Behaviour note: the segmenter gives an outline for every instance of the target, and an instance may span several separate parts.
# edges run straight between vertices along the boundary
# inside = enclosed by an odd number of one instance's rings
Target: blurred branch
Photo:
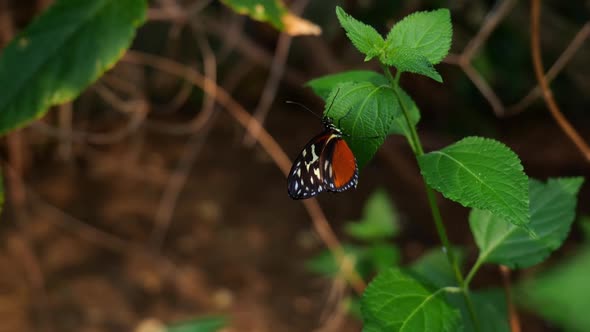
[[[493,9],[489,12],[476,36],[470,41],[461,54],[461,62],[464,63],[470,62],[475,54],[479,51],[484,42],[488,39],[491,34],[497,27],[500,22],[504,19],[514,6],[516,4],[516,0],[505,0],[497,5],[497,8]]]
[[[72,135],[72,123],[73,119],[72,108],[72,102],[68,102],[63,104],[59,106],[58,115],[58,124],[60,132],[64,133],[64,137],[61,138],[58,149],[58,155],[63,161],[67,161],[71,160],[72,154],[72,140],[70,139]]]
[[[282,77],[285,70],[285,66],[288,56],[293,36],[284,32],[280,34],[271,66],[269,76],[267,80],[257,106],[254,111],[254,115],[244,140],[245,145],[251,147],[256,141],[258,134],[258,130],[254,129],[253,121],[258,122],[264,126],[265,119],[275,98]],[[303,11],[309,0],[299,0],[292,8],[293,14],[300,15]]]
[[[459,66],[478,89],[490,105],[498,118],[514,115],[523,111],[539,96],[543,95],[553,117],[556,122],[587,160],[590,161],[590,148],[563,115],[557,106],[548,85],[572,58],[590,35],[590,22],[586,23],[575,36],[545,75],[541,60],[538,24],[538,17],[534,16],[533,7],[531,10],[532,20],[536,19],[536,22],[531,21],[532,33],[532,49],[535,74],[539,83],[529,93],[513,106],[505,107],[499,97],[482,76],[472,65],[472,59],[492,33],[515,5],[516,0],[505,0],[489,13],[476,36],[469,42],[461,54],[450,54],[444,62]],[[533,6],[538,1],[534,0]]]
[[[120,98],[104,85],[97,83],[92,87],[101,97],[115,109],[124,114],[130,116],[130,121],[123,127],[115,131],[107,133],[93,133],[82,131],[65,130],[59,127],[55,128],[41,121],[33,122],[30,127],[43,133],[57,138],[61,140],[68,140],[83,143],[89,143],[99,145],[107,145],[116,143],[128,137],[137,130],[145,119],[149,111],[149,105],[146,100],[140,99],[125,101]]]
[[[515,115],[523,111],[531,105],[533,101],[542,95],[540,86],[538,85],[534,88],[516,104],[506,107],[497,95],[493,88],[489,85],[479,72],[473,67],[472,62],[473,58],[501,21],[505,19],[516,3],[516,0],[505,0],[499,4],[489,12],[477,34],[468,43],[461,54],[450,54],[443,62],[456,65],[461,68],[477,88],[490,105],[495,115],[500,118]],[[590,22],[587,22],[579,31],[549,70],[546,75],[547,81],[550,82],[559,74],[583,44],[590,34]]]
[[[217,100],[237,122],[245,128],[256,128],[259,132],[258,142],[269,155],[286,177],[291,166],[291,162],[285,153],[274,139],[259,123],[255,122],[253,126],[249,126],[252,116],[224,90],[216,85],[213,91],[214,82],[210,82],[197,71],[172,60],[165,58],[135,51],[128,51],[122,60],[126,62],[141,65],[146,65],[179,77],[183,77],[201,89],[206,93],[215,95]],[[316,199],[309,199],[302,201],[312,220],[315,230],[334,256],[337,261],[344,266],[350,266],[345,263],[347,259],[340,243],[333,231]],[[355,270],[344,271],[347,278],[357,293],[361,294],[365,287],[364,282]]]
[[[535,74],[542,90],[543,96],[551,114],[559,126],[575,145],[585,158],[586,160],[590,162],[590,148],[561,112],[557,104],[554,99],[547,80],[545,76],[541,57],[540,34],[540,0],[532,0],[531,7],[531,49]]]
[[[563,70],[563,69],[576,53],[590,35],[590,22],[587,22],[576,34],[570,43],[545,75],[548,84]],[[542,91],[540,86],[538,83],[523,99],[514,105],[507,107],[506,114],[513,115],[521,112],[524,110],[538,98],[542,96]]]
[[[521,332],[520,321],[519,316],[513,301],[512,291],[512,287],[510,279],[510,270],[508,267],[501,265],[499,269],[502,276],[503,285],[505,293],[508,311],[508,319],[510,326],[511,332]]]
[[[217,68],[216,57],[205,38],[202,34],[197,34],[197,41],[204,58],[205,83],[212,93],[207,93],[204,98],[202,108],[198,116],[193,120],[189,126],[193,130],[193,134],[183,149],[183,153],[171,178],[163,192],[155,217],[154,227],[151,236],[151,240],[157,251],[161,251],[163,245],[172,220],[178,198],[188,178],[191,169],[194,164],[212,125],[212,121],[215,108],[215,97],[217,93]]]
[[[262,67],[269,68],[273,61],[273,56],[267,51],[258,45],[247,36],[242,33],[237,37],[228,33],[228,24],[218,19],[213,19],[204,15],[199,17],[195,22],[197,24],[208,33],[214,35],[221,40],[226,40],[229,36],[230,40],[228,42],[233,46],[244,56],[254,63]],[[150,8],[148,11],[148,19],[154,21],[174,21],[187,22],[193,18],[188,11],[169,10],[169,8],[165,7],[163,8]],[[287,67],[284,73],[284,80],[293,85],[300,86],[308,80],[301,73]]]
[[[6,137],[8,162],[12,167],[13,171],[6,174],[9,201],[15,212],[17,219],[21,219],[21,214],[24,213],[25,194],[20,181],[18,181],[18,178],[23,177],[25,169],[25,160],[24,151],[29,151],[23,147],[23,134],[22,130],[16,130],[9,133]]]
[[[471,63],[461,63],[460,66],[468,77],[480,91],[483,96],[489,103],[497,117],[501,117],[505,116],[504,106],[502,102],[494,91],[487,82],[477,70],[473,67]]]
[[[21,130],[15,130],[6,135],[7,156],[10,163],[14,164],[15,171],[6,173],[8,191],[8,195],[10,202],[14,208],[17,215],[21,213],[24,202],[24,192],[19,182],[14,179],[18,176],[22,176],[24,170],[25,158],[23,154],[23,139]],[[0,51],[12,39],[15,33],[15,29],[13,13],[9,2],[5,1],[0,1]]]
[[[472,59],[492,33],[515,5],[516,0],[505,0],[498,4],[496,8],[490,11],[480,29],[474,38],[467,44],[462,53],[458,55],[452,54],[448,56],[445,62],[459,66],[480,91],[484,97],[489,103],[497,117],[504,117],[504,106],[494,91],[480,74],[472,65]]]
[[[42,271],[38,255],[35,253],[34,248],[22,223],[26,220],[19,220],[20,234],[9,238],[6,242],[6,246],[9,252],[11,252],[17,262],[21,264],[26,275],[25,278],[30,285],[32,289],[33,294],[35,294],[34,301],[32,301],[35,315],[39,321],[43,322],[37,331],[52,331],[51,324],[51,306],[47,295],[45,278]]]

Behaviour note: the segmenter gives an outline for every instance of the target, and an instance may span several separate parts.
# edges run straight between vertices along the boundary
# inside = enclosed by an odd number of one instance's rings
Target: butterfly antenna
[[[334,96],[331,101],[329,106],[325,113],[326,115],[326,117],[329,113],[333,105],[335,100],[336,100],[337,95],[339,94],[340,88],[338,88]]]
[[[292,101],[286,101],[287,104],[294,104],[299,106],[303,108],[311,113],[315,116],[321,119],[321,117],[306,106],[300,103]]]

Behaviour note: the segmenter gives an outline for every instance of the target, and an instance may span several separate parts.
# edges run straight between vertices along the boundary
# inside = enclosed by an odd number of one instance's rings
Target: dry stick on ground
[[[203,90],[207,94],[216,94],[216,101],[242,126],[248,129],[252,116],[226,92],[218,86],[212,91],[211,82],[206,82],[206,78],[197,71],[172,60],[157,56],[129,50],[122,60],[129,63],[150,66],[162,71],[184,78]],[[303,203],[313,223],[315,230],[334,256],[337,262],[343,266],[347,267],[351,264],[343,264],[347,259],[340,243],[328,222],[316,199],[306,199]],[[258,123],[254,123],[259,131],[258,141],[262,147],[269,155],[286,177],[290,169],[291,162],[285,153],[271,135]],[[357,293],[361,294],[365,287],[365,283],[355,270],[342,271]]]
[[[164,256],[149,250],[142,245],[131,243],[127,240],[99,229],[90,224],[76,218],[68,214],[57,207],[46,201],[26,184],[21,177],[15,176],[16,181],[19,181],[21,186],[25,192],[26,203],[34,206],[43,210],[42,215],[54,215],[64,222],[59,225],[68,231],[74,232],[87,241],[122,255],[137,254],[152,257],[163,263],[167,267],[174,267],[174,264]],[[3,169],[9,173],[15,173],[15,169],[9,163],[3,163]]]
[[[142,245],[131,242],[128,240],[106,232],[88,223],[68,214],[59,208],[46,201],[39,195],[25,185],[27,189],[27,199],[29,203],[43,211],[43,214],[50,215],[54,215],[62,222],[57,225],[68,232],[73,233],[82,239],[99,247],[106,249],[123,256],[130,256],[134,255],[147,257],[160,264],[154,264],[162,267],[171,272],[179,270],[175,264],[167,257],[152,251]]]
[[[205,94],[201,111],[193,123],[195,130],[193,134],[183,149],[183,153],[169,182],[165,188],[156,213],[151,238],[152,245],[155,247],[156,251],[160,252],[164,243],[167,234],[170,227],[178,198],[187,180],[192,168],[211,128],[215,108],[215,104],[217,73],[217,65],[215,56],[204,36],[199,33],[197,39],[200,50],[204,57],[204,63],[206,82],[208,88],[212,93]]]
[[[26,207],[26,189],[21,180],[23,172],[22,164],[18,161],[10,159],[17,165],[15,166],[5,162],[3,168],[7,177],[10,181],[9,186],[18,188],[19,201],[17,205],[13,203],[15,218],[15,222],[19,229],[19,232],[15,238],[8,242],[8,249],[13,252],[15,256],[19,257],[26,275],[25,277],[36,295],[36,300],[33,305],[33,311],[41,318],[41,322],[45,324],[41,327],[41,331],[51,331],[47,311],[51,310],[47,296],[45,278],[42,271],[41,264],[33,246],[31,239],[31,235],[25,224],[30,221],[28,210]],[[13,156],[9,153],[9,158]]]
[[[531,50],[535,74],[542,90],[543,96],[551,114],[559,126],[575,145],[582,154],[585,159],[590,162],[590,148],[574,128],[563,115],[554,99],[546,78],[544,74],[544,70],[541,57],[540,36],[540,0],[532,0],[531,9]]]
[[[277,93],[281,79],[283,75],[293,37],[286,32],[282,32],[278,40],[276,50],[272,62],[269,75],[257,106],[254,113],[252,122],[258,122],[263,125]],[[245,146],[252,147],[255,143],[257,138],[258,130],[253,129],[254,124],[250,123],[244,140]],[[299,0],[292,9],[294,15],[298,15],[303,11],[309,0]]]

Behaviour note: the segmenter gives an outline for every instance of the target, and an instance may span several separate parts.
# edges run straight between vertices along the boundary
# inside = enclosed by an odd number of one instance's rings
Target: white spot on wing
[[[306,167],[308,171],[312,164],[314,164],[319,158],[319,157],[316,153],[316,144],[312,144],[311,147],[312,160],[307,163],[306,162]]]
[[[317,168],[314,168],[313,173],[319,180],[321,177],[320,171],[319,167],[315,167]]]

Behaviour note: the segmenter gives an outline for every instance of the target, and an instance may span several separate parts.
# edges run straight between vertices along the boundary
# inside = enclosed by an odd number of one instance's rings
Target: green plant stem
[[[482,258],[481,254],[476,261],[467,275],[467,276],[465,279],[465,287],[467,287],[468,288],[471,281],[483,263],[484,261]]]
[[[468,283],[466,283],[460,271],[459,266],[447,235],[446,231],[439,208],[436,202],[436,197],[434,191],[424,182],[428,200],[438,235],[442,243],[448,260],[454,272],[456,280],[460,287],[476,331],[480,331],[479,322],[476,315],[473,303],[469,294]],[[399,80],[401,76],[401,71],[397,71],[395,79],[392,75],[389,68],[381,63],[383,71],[389,79],[393,90],[396,95],[398,100],[409,130],[411,143],[416,159],[423,155],[424,151],[415,127],[410,120],[409,113],[401,99],[398,92],[399,84]]]
[[[399,70],[397,70],[396,73],[396,75],[394,79],[393,83],[396,87],[399,86],[399,81],[401,77],[401,73],[403,73]],[[390,74],[389,74],[390,76],[392,75]]]

